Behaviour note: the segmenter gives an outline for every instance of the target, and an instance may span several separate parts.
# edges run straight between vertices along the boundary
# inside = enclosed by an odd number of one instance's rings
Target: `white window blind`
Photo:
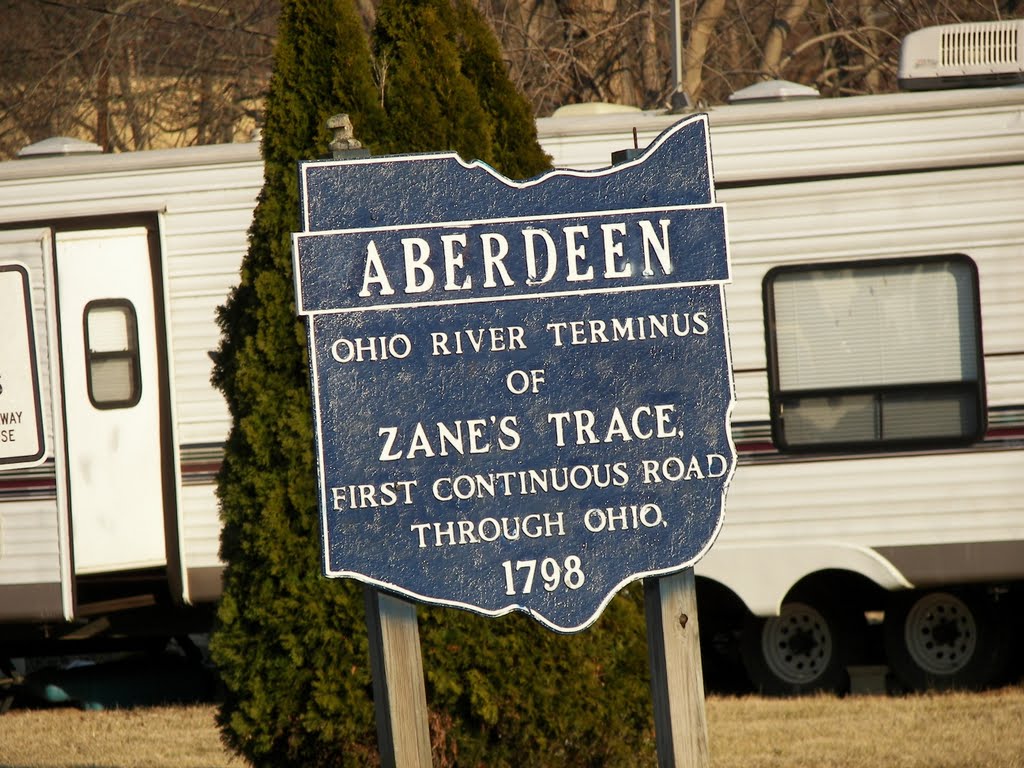
[[[122,304],[112,306],[100,306],[91,308],[87,315],[88,335],[90,353],[115,352],[124,352],[130,350],[130,330],[133,322],[130,309]]]
[[[139,368],[136,315],[130,303],[118,300],[90,302],[86,307],[85,317],[88,375],[88,391],[93,405],[100,409],[131,407],[138,402],[141,391]]]
[[[976,321],[970,270],[961,260],[780,274],[774,282],[775,328],[780,389],[785,391],[971,380],[977,377]]]
[[[772,421],[775,440],[782,448],[848,448],[962,440],[980,437],[984,432],[983,390],[976,274],[972,263],[962,255],[814,268],[784,268],[772,271],[767,278],[772,366]]]

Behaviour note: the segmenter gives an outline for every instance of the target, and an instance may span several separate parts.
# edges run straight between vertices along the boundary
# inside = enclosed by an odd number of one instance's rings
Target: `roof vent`
[[[765,102],[775,102],[814,99],[821,97],[819,91],[815,88],[784,80],[769,80],[756,83],[736,91],[729,96],[729,103],[734,104],[745,104]]]
[[[916,31],[906,36],[902,44],[898,74],[898,85],[905,90],[924,90],[976,86],[989,86],[1022,83],[1024,79],[1024,19],[1007,21],[982,22],[936,26]]]
[[[18,151],[17,157],[25,159],[102,153],[102,148],[94,143],[74,138],[61,136],[48,138],[25,147]]]
[[[577,117],[624,113],[637,113],[641,111],[638,107],[604,102],[590,102],[586,103],[570,104],[558,107],[551,116],[555,118],[568,117]]]

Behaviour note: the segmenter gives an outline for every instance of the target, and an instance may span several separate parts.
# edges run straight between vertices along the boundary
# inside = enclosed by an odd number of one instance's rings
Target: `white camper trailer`
[[[729,627],[730,609],[743,663],[761,690],[781,692],[844,687],[848,664],[884,661],[906,686],[981,685],[995,681],[1021,639],[1019,613],[1024,565],[1024,158],[1024,86],[926,91],[825,100],[791,83],[763,83],[708,111],[717,197],[726,204],[733,279],[726,292],[737,397],[732,429],[741,459],[727,495],[725,525],[717,543],[695,569],[705,591],[701,604],[702,636]],[[963,71],[975,82],[986,70],[994,81],[1024,80],[1024,20],[930,30],[922,42],[945,49],[904,52],[905,62],[933,62],[922,76],[949,89]],[[568,116],[538,120],[540,139],[559,167],[602,167],[636,130],[641,149],[676,118],[663,113],[581,115],[578,107]],[[867,653],[878,633],[884,635],[885,655]],[[768,619],[740,621],[745,609]],[[998,61],[984,68],[987,45]],[[967,60],[967,69],[944,64]],[[970,55],[953,49],[973,45]],[[917,84],[909,71],[903,84]]]
[[[905,57],[943,90],[824,100],[793,84],[762,85],[709,112],[716,187],[727,209],[733,280],[726,292],[737,396],[732,433],[740,453],[720,539],[697,567],[705,671],[713,675],[719,655],[737,652],[758,688],[775,692],[844,687],[849,664],[887,664],[907,686],[982,685],[996,681],[1024,635],[1019,619],[1024,573],[1024,86],[959,89],[956,46],[971,43],[969,84],[1020,79],[1024,69],[1024,21],[926,35],[951,50]],[[220,341],[214,313],[236,281],[262,173],[257,145],[230,145],[128,154],[22,159],[0,164],[0,582],[0,620],[6,628],[47,626],[51,636],[97,633],[133,605],[208,605],[219,592],[218,523],[213,481],[229,426],[223,399],[209,384],[212,352]],[[577,110],[537,121],[541,142],[559,167],[600,168],[636,138],[641,148],[681,116],[658,112]],[[999,55],[996,66],[982,66],[986,44]]]
[[[210,384],[211,357],[220,340],[215,311],[236,283],[263,171],[257,143],[105,155],[96,146],[61,138],[23,149],[21,158],[0,165],[0,481],[0,621],[7,625],[3,644],[8,650],[19,641],[16,629],[47,627],[49,637],[116,631],[109,617],[136,615],[154,632],[183,606],[211,604],[220,593],[219,522],[213,482],[230,420],[222,397]]]

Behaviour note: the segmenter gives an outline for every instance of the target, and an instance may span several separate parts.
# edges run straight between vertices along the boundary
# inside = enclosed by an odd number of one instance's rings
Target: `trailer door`
[[[77,575],[165,566],[163,461],[161,455],[161,408],[155,292],[149,233],[144,226],[113,229],[57,232],[55,239],[61,350],[63,363],[63,392],[74,568]]]

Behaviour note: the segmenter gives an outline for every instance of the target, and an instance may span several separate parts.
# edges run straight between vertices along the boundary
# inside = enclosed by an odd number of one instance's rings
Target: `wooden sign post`
[[[645,581],[645,608],[658,759],[660,768],[702,768],[709,765],[709,756],[695,584],[693,569],[689,567],[677,574]]]
[[[367,623],[379,748],[383,768],[432,768],[428,715],[416,612],[415,606],[401,599],[383,593],[372,587],[365,587]]]
[[[481,163],[466,163],[451,153],[312,162],[300,166],[303,228],[293,241],[298,312],[307,319],[325,575],[353,578],[395,596],[497,616],[521,610],[557,632],[577,632],[589,626],[621,587],[642,578],[661,595],[649,612],[659,677],[654,696],[677,729],[677,640],[696,640],[696,611],[670,586],[710,548],[721,526],[724,495],[736,461],[728,424],[733,395],[723,291],[729,276],[724,209],[714,201],[706,118],[698,115],[675,125],[635,158],[599,172],[555,171],[528,182],[511,182]],[[384,598],[378,596],[369,622],[381,641],[375,676],[389,678],[388,645],[396,640],[384,619]],[[393,691],[379,693],[381,716],[394,723]]]

